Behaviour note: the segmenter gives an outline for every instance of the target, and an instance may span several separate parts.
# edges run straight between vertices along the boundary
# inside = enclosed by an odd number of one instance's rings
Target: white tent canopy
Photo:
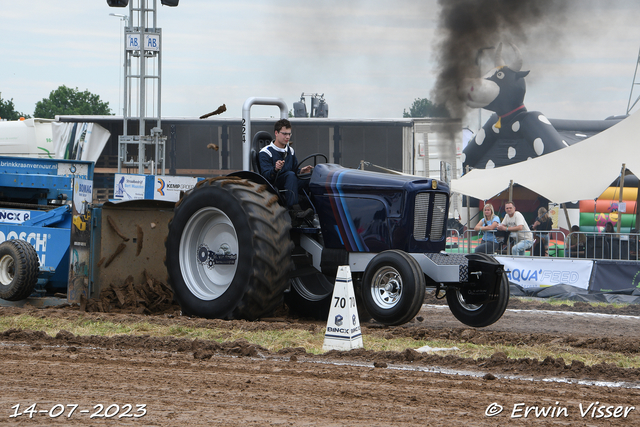
[[[452,181],[451,191],[484,200],[489,199],[509,187],[510,180],[535,192],[555,203],[559,203],[590,199],[595,199],[603,193],[620,174],[623,163],[635,175],[640,176],[640,110],[606,130],[581,142],[537,158],[493,169],[474,169],[459,179]]]

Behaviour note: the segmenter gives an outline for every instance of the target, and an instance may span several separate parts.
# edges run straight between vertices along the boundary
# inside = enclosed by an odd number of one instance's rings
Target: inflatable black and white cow
[[[474,79],[465,79],[459,88],[458,95],[469,107],[486,109],[495,112],[463,150],[463,166],[466,171],[466,166],[483,169],[511,164],[558,150],[568,145],[544,115],[539,112],[527,111],[523,102],[526,91],[525,78],[530,71],[520,71],[522,67],[522,57],[516,46],[512,45],[517,58],[514,64],[506,66],[502,58],[502,43],[497,48],[495,59],[495,67],[482,77]]]

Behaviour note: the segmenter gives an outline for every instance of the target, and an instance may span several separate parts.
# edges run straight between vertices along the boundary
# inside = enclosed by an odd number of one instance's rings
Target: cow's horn
[[[505,65],[504,61],[502,57],[502,43],[499,43],[498,47],[497,47],[494,61],[495,63],[495,67],[501,67]]]
[[[523,61],[521,53],[517,47],[517,46],[512,43],[510,43],[515,53],[516,57],[513,63],[510,67],[512,70],[517,72],[521,70],[522,69]]]
[[[515,59],[511,65],[509,65],[509,68],[516,72],[522,70],[523,61],[521,53],[517,47],[517,46],[512,43],[509,43],[513,49],[515,55]],[[500,67],[506,65],[502,57],[502,43],[499,44],[496,50],[495,59],[495,67]]]

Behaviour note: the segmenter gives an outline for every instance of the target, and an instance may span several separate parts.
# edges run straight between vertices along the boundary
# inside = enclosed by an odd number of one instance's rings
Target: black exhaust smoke
[[[460,118],[464,116],[466,109],[464,102],[457,98],[457,89],[459,82],[468,77],[478,77],[480,73],[480,61],[485,54],[492,60],[494,51],[486,47],[497,46],[499,42],[512,43],[521,47],[530,43],[536,43],[538,48],[548,45],[550,49],[558,45],[566,11],[573,2],[565,0],[439,0],[440,14],[435,48],[437,67],[437,76],[436,85],[431,97],[435,104],[445,104],[452,117]],[[503,54],[506,60],[508,48],[503,48]],[[535,31],[535,40],[527,37]]]

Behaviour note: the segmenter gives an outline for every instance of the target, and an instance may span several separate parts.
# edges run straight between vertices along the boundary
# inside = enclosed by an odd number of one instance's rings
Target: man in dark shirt
[[[309,165],[299,169],[298,162],[293,149],[289,144],[291,136],[291,123],[286,119],[281,119],[275,123],[274,128],[275,140],[260,150],[258,158],[262,175],[277,188],[284,191],[284,195],[288,209],[292,210],[292,216],[296,218],[305,218],[310,217],[313,213],[312,209],[303,210],[300,208],[298,195],[300,190],[308,188],[309,182],[308,180],[299,179],[296,174],[306,174],[311,172],[313,167]]]

